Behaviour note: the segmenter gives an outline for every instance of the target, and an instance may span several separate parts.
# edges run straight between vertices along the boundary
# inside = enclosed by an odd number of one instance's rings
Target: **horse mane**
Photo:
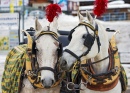
[[[101,27],[101,31],[99,31],[99,35],[101,33],[105,34],[107,38],[108,38],[107,34],[106,29],[103,25],[103,24],[100,20],[96,19],[95,22]]]

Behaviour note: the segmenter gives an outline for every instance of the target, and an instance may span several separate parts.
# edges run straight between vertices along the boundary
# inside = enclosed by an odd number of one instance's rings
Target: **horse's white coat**
[[[84,22],[84,21],[88,22],[94,26],[95,26],[95,21],[98,25],[98,33],[100,40],[101,44],[100,48],[100,52],[98,54],[98,50],[97,41],[95,40],[93,45],[89,53],[85,56],[81,58],[81,60],[88,59],[92,58],[94,60],[92,61],[97,61],[104,58],[108,56],[108,51],[109,43],[108,38],[106,32],[104,28],[97,20],[93,19],[89,13],[87,11],[86,16],[86,18],[85,18],[80,14],[79,13],[79,18],[80,22]],[[83,54],[83,52],[87,51],[87,47],[86,47],[83,45],[84,39],[81,37],[85,34],[87,34],[86,28],[83,26],[79,26],[79,27],[75,29],[74,33],[72,34],[72,38],[70,43],[69,44],[66,48],[70,50],[76,54],[76,55],[81,56],[79,55]],[[81,93],[121,93],[121,85],[120,80],[117,85],[112,89],[108,91],[100,92],[102,91],[96,91],[90,90],[84,87],[84,85],[80,86],[85,90],[81,91]],[[98,73],[103,73],[107,71],[109,62],[109,59],[107,59],[99,63],[93,65],[93,66],[95,73],[100,74]],[[69,69],[76,60],[76,58],[75,58],[68,53],[66,52],[64,52],[62,58],[62,60],[65,60],[67,62],[66,69]],[[94,34],[92,30],[88,28],[89,33]]]
[[[59,43],[53,38],[51,37],[53,36],[48,35],[44,35],[42,36],[37,40],[36,41],[36,48],[38,49],[37,54],[37,60],[39,64],[39,67],[45,67],[45,66],[49,67],[54,68],[57,61],[58,56],[57,55],[57,48],[59,47],[58,45]],[[26,86],[22,88],[21,93],[59,93],[60,89],[60,86],[57,86],[53,88],[45,89],[34,89],[30,82],[29,83],[28,79],[24,78],[23,83]],[[44,80],[45,82],[44,84],[48,86],[51,86],[52,84],[52,79],[55,83],[54,73],[48,70],[42,70],[41,73],[41,80]],[[45,27],[42,29],[42,27],[40,23],[39,23],[37,19],[36,18],[36,22],[35,25],[36,23],[35,30],[36,28],[35,36],[36,36],[43,30],[46,31],[47,29],[47,27]],[[53,23],[52,24],[53,27],[52,27],[51,31],[57,32],[57,18],[55,18]]]

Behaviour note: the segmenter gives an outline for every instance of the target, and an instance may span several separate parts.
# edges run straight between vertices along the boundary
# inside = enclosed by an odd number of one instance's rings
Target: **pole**
[[[23,3],[22,9],[23,8],[22,10],[24,11],[22,12],[23,16],[22,14],[23,22],[22,28],[24,31],[24,13],[25,9],[24,0],[22,1]]]
[[[20,16],[21,18],[20,13],[19,11],[19,26],[18,31],[19,43],[20,46],[20,27],[21,29],[20,24]]]
[[[24,0],[22,0],[22,30],[24,30],[24,12],[25,8],[24,4]],[[21,31],[21,43],[24,43],[24,35]]]

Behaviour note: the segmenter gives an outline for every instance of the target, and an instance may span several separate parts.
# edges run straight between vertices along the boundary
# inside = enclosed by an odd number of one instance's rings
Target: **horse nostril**
[[[44,84],[44,80],[45,79],[41,80],[42,84]]]
[[[64,59],[62,62],[62,66],[68,65],[67,64],[67,63]]]
[[[49,88],[54,84],[54,80],[50,78],[44,78],[46,79],[42,79],[41,81],[43,85],[45,88]]]
[[[52,80],[52,84],[54,84],[54,80]]]

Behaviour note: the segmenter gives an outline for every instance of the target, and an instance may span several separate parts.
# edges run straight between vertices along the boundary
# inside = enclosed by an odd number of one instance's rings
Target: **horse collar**
[[[80,70],[83,78],[83,81],[88,82],[89,82],[86,87],[92,90],[99,91],[106,91],[111,89],[115,87],[118,82],[120,71],[120,62],[118,52],[116,47],[115,49],[116,45],[115,43],[115,39],[113,36],[111,40],[110,39],[110,44],[111,46],[109,50],[109,53],[111,49],[112,52],[116,52],[110,57],[110,61],[108,71],[107,73],[103,73],[99,74],[96,75],[92,67],[91,66],[90,64],[88,68],[87,66],[85,70],[84,67],[82,69],[82,65]],[[90,79],[88,78],[91,77]]]

